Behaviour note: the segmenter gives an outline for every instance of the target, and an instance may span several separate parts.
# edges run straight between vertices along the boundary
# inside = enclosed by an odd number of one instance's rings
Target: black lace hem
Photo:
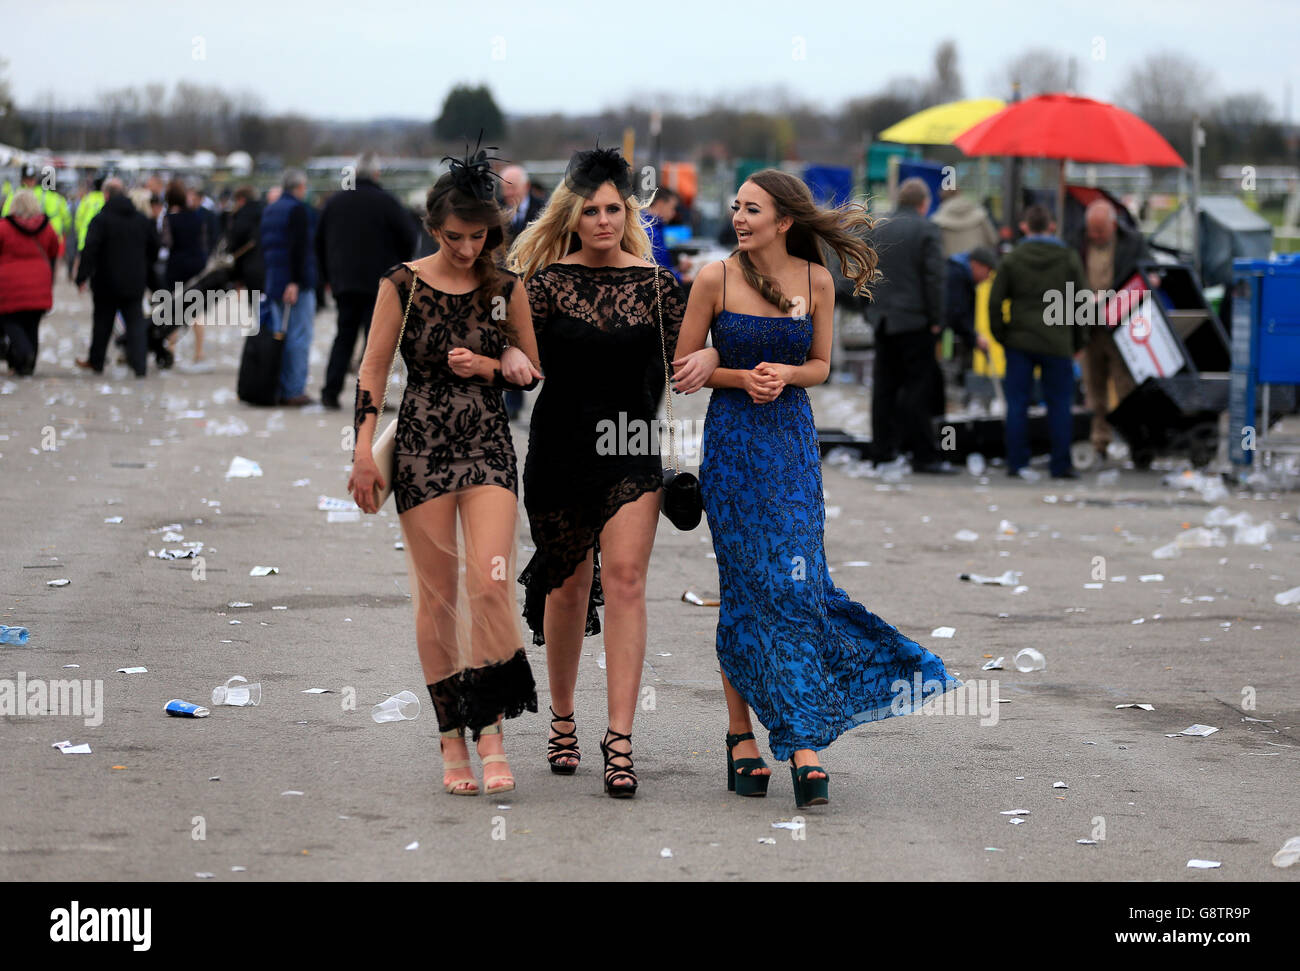
[[[495,723],[498,717],[515,718],[525,711],[536,713],[538,709],[535,681],[524,649],[520,648],[509,660],[476,668],[470,668],[428,686],[440,731],[469,727],[474,741],[479,740],[481,728]]]
[[[600,577],[599,532],[620,507],[662,487],[662,472],[640,473],[622,480],[608,493],[596,517],[583,516],[581,512],[563,510],[544,514],[529,512],[530,528],[537,550],[518,578],[525,588],[523,616],[533,635],[533,644],[544,645],[544,619],[546,596],[570,578],[589,552],[594,549],[592,586],[589,597],[584,636],[599,634],[602,629],[597,608],[605,604]]]

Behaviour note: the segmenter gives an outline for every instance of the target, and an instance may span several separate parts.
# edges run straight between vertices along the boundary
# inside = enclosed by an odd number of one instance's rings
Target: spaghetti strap
[[[725,311],[726,272],[725,260],[719,261],[722,267],[723,277],[722,302],[722,310]]]

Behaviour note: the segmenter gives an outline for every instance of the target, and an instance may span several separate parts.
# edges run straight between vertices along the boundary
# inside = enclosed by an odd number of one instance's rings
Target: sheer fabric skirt
[[[525,652],[514,585],[518,516],[515,492],[494,484],[467,487],[423,501],[399,515],[415,617],[417,647],[441,731],[468,727],[474,735],[501,716],[509,718],[538,710],[535,684]]]

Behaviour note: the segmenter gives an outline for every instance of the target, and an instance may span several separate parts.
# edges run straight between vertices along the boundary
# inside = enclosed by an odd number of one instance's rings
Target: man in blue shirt
[[[261,244],[265,265],[265,291],[263,298],[270,302],[271,323],[276,332],[285,331],[279,393],[282,404],[296,406],[311,404],[312,400],[305,393],[310,345],[312,340],[316,295],[316,274],[308,208],[304,201],[308,190],[305,172],[291,168],[283,174],[281,196],[264,210],[261,223]],[[282,320],[282,313],[288,313],[287,325]]]
[[[665,245],[663,227],[676,218],[679,197],[674,190],[661,186],[657,190],[652,201],[646,210],[646,229],[651,241],[653,260],[670,271],[677,280],[681,283],[681,276],[675,266],[672,256]]]

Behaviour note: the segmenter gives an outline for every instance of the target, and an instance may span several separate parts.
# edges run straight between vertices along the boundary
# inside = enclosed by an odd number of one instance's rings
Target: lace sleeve
[[[354,461],[357,449],[364,445],[368,449],[373,441],[385,390],[396,353],[406,294],[412,283],[409,271],[402,270],[405,281],[395,273],[384,276],[381,280],[362,362],[358,374],[354,418]],[[376,416],[374,421],[368,420],[371,415]]]
[[[552,305],[550,289],[546,272],[539,273],[525,282],[525,287],[528,298],[534,333],[538,338],[544,331],[546,322],[552,314]]]
[[[663,302],[662,314],[666,345],[671,355],[678,341],[686,306],[686,297],[683,287],[675,277],[668,273],[661,273],[660,278],[660,289]]]

